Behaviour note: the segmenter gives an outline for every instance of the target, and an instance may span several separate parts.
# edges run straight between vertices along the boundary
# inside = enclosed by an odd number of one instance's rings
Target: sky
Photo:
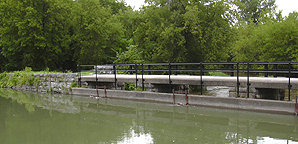
[[[298,0],[276,0],[277,10],[281,10],[283,11],[282,15],[283,13],[283,16],[288,16],[289,13],[294,11],[298,12],[298,6],[297,8],[298,3]]]
[[[142,7],[140,6],[144,4],[144,0],[125,0],[127,4],[131,6],[132,8],[137,9],[140,7]]]
[[[277,10],[282,10],[283,12],[283,16],[288,16],[289,13],[295,11],[297,11],[298,13],[298,0],[276,0]],[[132,6],[133,7],[135,8],[133,9],[138,9],[142,5],[144,4],[144,0],[125,0],[127,4]]]

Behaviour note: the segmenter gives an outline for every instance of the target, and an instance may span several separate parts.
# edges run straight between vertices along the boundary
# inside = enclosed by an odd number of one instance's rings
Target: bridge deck
[[[259,88],[283,89],[288,89],[289,78],[283,77],[279,77],[275,78],[271,77],[249,77],[250,87]],[[208,86],[224,86],[237,87],[237,77],[212,76],[202,76],[203,85]],[[187,75],[171,75],[170,78],[172,84],[183,85],[201,85],[201,76]],[[169,84],[169,75],[143,75],[144,83],[159,84]],[[142,83],[142,75],[129,75],[117,74],[116,76],[117,82],[128,82],[135,83],[136,79],[138,79],[138,83]],[[115,75],[111,74],[97,74],[98,82],[115,82]],[[90,82],[95,82],[96,75],[87,75],[82,77],[81,81]],[[247,87],[247,77],[239,77],[240,87]],[[290,81],[291,81],[292,89],[298,89],[298,78],[291,78]]]

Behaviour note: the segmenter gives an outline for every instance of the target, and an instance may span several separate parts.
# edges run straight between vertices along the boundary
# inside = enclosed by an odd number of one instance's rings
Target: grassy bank
[[[10,75],[8,75],[8,72],[1,73],[0,76],[0,88],[11,88],[17,86],[26,86],[33,87],[37,88],[39,85],[41,81],[40,76],[34,76],[34,74],[59,74],[62,72],[50,72],[49,70],[41,71],[31,71],[33,70],[29,67],[26,67],[25,69],[21,71],[16,71],[10,72],[9,71]]]

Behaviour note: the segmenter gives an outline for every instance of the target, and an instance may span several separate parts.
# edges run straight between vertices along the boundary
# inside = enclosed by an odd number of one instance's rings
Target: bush
[[[9,75],[8,77],[6,72],[2,73],[0,75],[0,88],[7,87],[8,83],[7,83],[9,79]]]
[[[135,84],[136,83],[125,83],[125,90],[132,91],[142,91],[142,87],[137,87],[136,89]]]
[[[72,87],[78,87],[77,83],[75,82],[74,82],[69,86]]]
[[[131,91],[135,90],[135,84],[133,83],[125,83],[125,90]]]

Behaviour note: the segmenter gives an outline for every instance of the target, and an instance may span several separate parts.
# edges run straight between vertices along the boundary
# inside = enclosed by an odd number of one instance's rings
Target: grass
[[[220,72],[208,72],[208,75],[213,76],[229,76],[227,74]]]
[[[85,71],[81,72],[81,75],[91,75],[96,73],[92,70],[88,71]],[[78,73],[75,74],[79,75],[79,71]]]
[[[32,71],[32,68],[30,67],[25,67],[25,69],[20,71],[13,71],[8,73],[22,73],[20,74],[27,73],[27,74],[30,73],[45,74],[61,74],[65,72],[53,71],[49,71],[48,67],[46,70],[42,71]],[[66,71],[66,73],[72,74],[76,74],[78,73],[74,73],[70,71]]]

